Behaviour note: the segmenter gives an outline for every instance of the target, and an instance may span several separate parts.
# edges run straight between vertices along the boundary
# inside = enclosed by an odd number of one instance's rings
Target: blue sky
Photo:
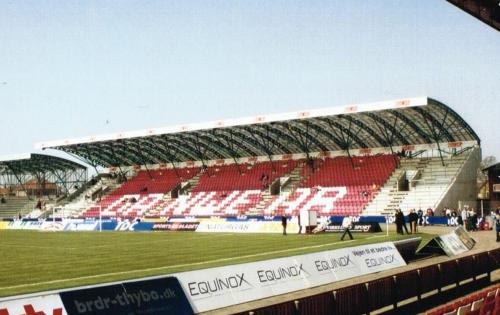
[[[0,1],[0,133],[2,137],[0,155],[31,152],[35,142],[147,128],[357,103],[420,96],[433,97],[452,107],[474,128],[482,140],[483,156],[494,155],[500,160],[499,120],[500,114],[500,33],[443,0],[409,1],[358,1]]]

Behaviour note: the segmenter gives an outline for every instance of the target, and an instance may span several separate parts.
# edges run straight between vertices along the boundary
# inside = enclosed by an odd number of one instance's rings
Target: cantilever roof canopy
[[[55,183],[61,185],[64,190],[68,193],[70,187],[87,181],[87,167],[75,162],[55,156],[40,154],[29,154],[24,154],[5,156],[0,157],[0,181],[4,185],[19,185],[25,191],[32,188],[35,181],[43,187],[42,190],[48,189],[47,183]]]
[[[485,23],[496,29],[498,31],[500,31],[500,0],[446,0],[450,3],[456,6]]]
[[[475,132],[460,116],[449,107],[435,100],[425,97],[364,104],[359,104],[289,113],[268,115],[232,120],[137,131],[67,140],[52,141],[36,144],[36,148],[51,148],[61,150],[78,157],[92,165],[108,167],[225,159],[286,154],[318,152],[437,143],[465,141],[480,141]]]
[[[62,158],[49,155],[37,154],[31,154],[27,154],[13,155],[0,157],[0,174],[10,175],[11,174],[27,174],[40,173],[64,171],[86,170],[86,167],[78,163]]]

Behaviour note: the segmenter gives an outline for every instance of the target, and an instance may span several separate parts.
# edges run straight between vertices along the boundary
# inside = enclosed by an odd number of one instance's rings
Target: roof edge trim
[[[428,104],[428,97],[417,97],[415,98],[410,98],[359,104],[353,104],[327,108],[306,110],[284,113],[280,113],[265,115],[261,115],[236,119],[223,120],[172,126],[172,127],[153,128],[109,134],[90,136],[68,139],[38,142],[33,146],[37,149],[42,149],[68,146],[78,144],[84,144],[116,140],[168,134],[173,134],[191,131],[197,131],[221,128],[276,122],[319,117],[324,116],[335,116],[345,114],[351,114],[363,112],[368,112],[409,107],[423,106]]]
[[[0,156],[0,162],[5,162],[19,160],[30,160],[31,158],[31,153],[22,153],[20,154],[12,154]]]

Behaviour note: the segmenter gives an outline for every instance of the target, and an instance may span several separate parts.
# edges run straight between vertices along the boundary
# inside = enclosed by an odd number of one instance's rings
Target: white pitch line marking
[[[31,248],[44,249],[59,250],[57,249],[66,250],[75,250],[78,248],[72,247],[64,247],[50,246],[46,246],[28,245],[10,244],[0,244],[0,247],[7,247],[26,248]]]
[[[378,235],[376,236],[372,236],[365,239],[370,239],[384,237],[389,237],[386,235]]]

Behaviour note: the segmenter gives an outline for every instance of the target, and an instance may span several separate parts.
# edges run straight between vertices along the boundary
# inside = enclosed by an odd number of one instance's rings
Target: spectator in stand
[[[417,232],[417,226],[418,216],[416,212],[415,213],[415,209],[411,209],[409,216],[410,228],[412,234],[416,234]]]
[[[263,173],[262,174],[260,178],[260,180],[262,184],[263,189],[265,189],[266,188],[268,184],[269,176],[267,174]]]
[[[343,218],[342,225],[343,229],[343,233],[340,239],[342,241],[343,241],[346,234],[348,234],[351,240],[353,240],[353,237],[350,231],[351,228],[352,230],[353,225],[351,217],[347,216]]]

